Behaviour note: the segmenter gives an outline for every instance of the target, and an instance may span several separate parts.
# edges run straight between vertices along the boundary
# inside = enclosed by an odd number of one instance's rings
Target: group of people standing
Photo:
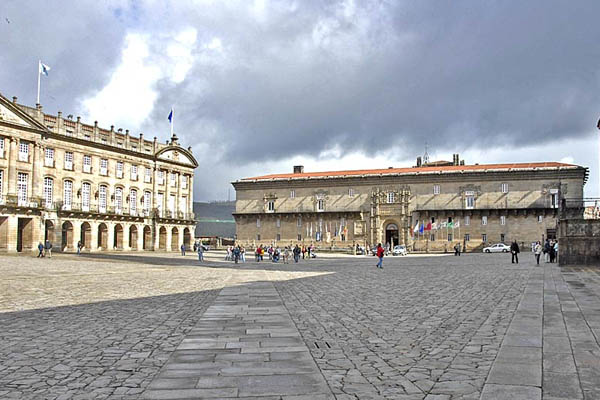
[[[40,241],[37,247],[39,252],[37,256],[38,258],[42,258],[47,256],[51,259],[52,248],[52,244],[50,240],[46,240],[44,244],[43,245]]]
[[[292,246],[285,246],[282,251],[281,247],[268,246],[264,246],[261,244],[255,249],[255,259],[257,263],[264,260],[265,255],[267,255],[269,260],[273,262],[278,262],[282,259],[285,264],[289,263],[290,257],[293,255],[294,260],[297,264],[301,255],[302,259],[314,257],[314,245],[306,246],[301,246],[297,244],[292,248]]]
[[[534,252],[536,259],[537,264],[539,265],[540,259],[542,253],[544,254],[544,258],[546,263],[553,263],[557,262],[558,254],[558,241],[554,240],[546,239],[546,240],[543,246],[539,241],[535,243]]]

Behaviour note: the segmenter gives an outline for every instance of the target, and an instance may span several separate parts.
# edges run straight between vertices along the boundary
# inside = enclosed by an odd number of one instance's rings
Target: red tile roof
[[[241,181],[270,180],[305,179],[311,178],[346,177],[351,177],[365,175],[388,175],[436,173],[449,173],[472,172],[507,170],[521,170],[526,169],[533,170],[537,169],[580,168],[584,168],[576,165],[556,162],[539,162],[537,163],[516,163],[494,164],[470,165],[435,166],[396,168],[356,170],[333,171],[277,174],[273,174],[242,179]]]

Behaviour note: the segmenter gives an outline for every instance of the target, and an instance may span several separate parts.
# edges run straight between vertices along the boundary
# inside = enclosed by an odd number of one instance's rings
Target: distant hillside
[[[220,202],[194,202],[193,207],[196,218],[199,221],[196,226],[195,237],[204,236],[216,236],[228,238],[233,238],[235,234],[235,223],[232,214],[235,210],[235,201],[224,201]]]

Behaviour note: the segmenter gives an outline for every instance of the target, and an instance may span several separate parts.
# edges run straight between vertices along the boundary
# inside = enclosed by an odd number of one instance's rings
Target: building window
[[[171,173],[170,176],[170,185],[171,187],[175,187],[176,185],[176,177],[177,177],[176,173]]]
[[[131,165],[130,174],[130,179],[134,181],[137,181],[138,178],[137,175],[138,168],[137,165]]]
[[[90,202],[91,184],[86,182],[85,181],[82,185],[82,210],[85,211],[89,211],[90,209]]]
[[[134,189],[130,189],[130,197],[129,202],[130,214],[132,215],[136,215],[137,213],[137,191]]]
[[[19,206],[27,206],[28,182],[28,174],[19,172],[17,179],[17,198]]]
[[[257,240],[260,241],[261,239],[261,235],[259,234],[257,234]]]
[[[152,170],[151,169],[146,167],[145,170],[144,182],[147,183],[151,183]]]
[[[473,209],[474,207],[474,192],[470,191],[469,192],[465,192],[465,208],[468,209]]]
[[[185,196],[183,196],[180,198],[179,211],[182,213],[186,212],[187,208],[187,197]]]
[[[108,160],[106,159],[101,159],[100,162],[100,174],[104,176],[107,176],[108,174]]]
[[[502,225],[506,225],[506,217],[504,216],[500,216],[500,224]]]
[[[504,193],[508,193],[509,190],[508,183],[502,183],[501,186],[501,192]]]
[[[350,197],[354,197],[354,190],[353,188],[349,188],[348,191],[348,196]]]
[[[291,190],[290,193],[290,198],[295,198],[296,196],[295,190]]]
[[[182,175],[182,189],[187,189],[188,187],[188,176],[184,175],[183,177]]]
[[[87,173],[91,173],[91,171],[92,159],[90,155],[84,155],[83,158],[83,172]]]
[[[65,154],[64,169],[67,170],[73,170],[73,152],[66,151]]]
[[[261,223],[260,218],[257,218],[256,223],[256,225],[259,229],[261,225]]]
[[[470,234],[465,234],[464,237],[465,242],[471,241],[470,240]]]
[[[3,137],[0,137],[0,158],[4,158],[5,140]]]
[[[440,185],[437,184],[433,186],[433,194],[435,195],[440,194]]]
[[[465,224],[465,226],[469,226],[470,224],[470,216],[466,215],[468,216],[465,216],[464,220]]]
[[[164,194],[162,193],[158,193],[157,195],[156,202],[156,206],[159,216],[162,217],[163,215],[163,210]]]
[[[279,228],[281,227],[281,222],[280,218],[277,218],[276,221],[276,227]]]
[[[542,215],[538,215],[537,219],[539,224],[540,223],[543,221],[543,217]]]
[[[119,178],[123,178],[124,164],[123,162],[119,161],[117,161],[116,166],[116,177]]]
[[[505,234],[500,234],[500,242],[503,243],[505,242]]]
[[[164,183],[164,171],[160,170],[156,173],[158,174],[157,178],[158,182],[158,184],[163,185]]]
[[[0,204],[4,203],[3,202],[3,195],[2,197],[3,191],[3,173],[4,171],[0,169]]]
[[[274,212],[275,210],[275,201],[273,200],[269,200],[267,203],[267,210],[270,212]]]
[[[557,208],[559,207],[558,196],[558,191],[557,189],[553,189],[550,193],[551,193],[551,208]]]
[[[302,225],[302,219],[303,218],[299,217],[297,219],[297,227],[301,227]]]
[[[115,206],[115,213],[120,214],[122,213],[123,199],[123,192],[122,188],[118,187],[115,190],[115,198],[114,202]]]
[[[68,180],[64,180],[63,193],[63,210],[71,210],[72,204],[72,198],[73,182]]]
[[[176,196],[175,194],[170,194],[168,199],[168,203],[167,206],[170,216],[174,216],[175,209],[176,203],[175,204]]]
[[[448,233],[448,242],[452,242],[453,238],[453,234],[452,233]]]
[[[325,204],[323,199],[319,199],[318,201],[317,199],[317,211],[324,211],[325,207]]]
[[[482,242],[486,243],[487,241],[487,234],[482,234]]]
[[[48,177],[44,178],[44,196],[45,206],[46,208],[50,208],[52,207],[53,197],[53,180],[54,179]]]
[[[46,167],[54,167],[54,149],[50,148],[46,148],[44,152],[45,153],[45,157],[44,164]]]
[[[147,191],[145,191],[144,194],[144,213],[147,217],[149,215],[151,204],[151,192]]]
[[[430,234],[430,241],[433,241],[431,242],[435,241],[435,234]]]
[[[277,241],[281,241],[281,234],[277,233],[276,238]]]
[[[28,162],[29,160],[29,144],[25,142],[20,142],[19,145],[19,161]]]
[[[106,213],[107,201],[107,186],[103,185],[99,186],[99,212],[102,213]]]
[[[387,203],[394,203],[395,201],[395,193],[393,192],[388,192],[387,201]]]
[[[482,216],[482,217],[481,221],[482,225],[487,225],[487,216]]]

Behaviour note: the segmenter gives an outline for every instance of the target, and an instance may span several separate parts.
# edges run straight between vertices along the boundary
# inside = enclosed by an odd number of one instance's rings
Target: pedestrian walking
[[[37,256],[37,258],[43,258],[44,256],[43,251],[44,253],[44,246],[40,241],[37,247],[38,247],[39,252]]]
[[[203,262],[204,261],[203,257],[204,249],[201,243],[197,246],[197,250],[199,261],[199,262]]]
[[[46,255],[51,258],[52,250],[52,244],[50,240],[46,240],[45,245],[45,255]]]
[[[78,241],[77,246],[77,255],[80,255],[81,253],[82,245],[81,241]]]
[[[302,247],[302,257],[303,261],[305,259],[305,255],[307,250],[306,251],[306,247],[304,244]]]
[[[544,254],[545,262],[548,263],[550,262],[550,240],[548,239],[546,239],[543,250]]]
[[[245,261],[245,249],[242,245],[240,248],[240,259],[242,263],[245,263],[246,259]]]
[[[293,251],[294,259],[295,263],[298,263],[301,252],[301,250],[298,244],[297,244],[294,249]]]
[[[540,242],[538,241],[537,241],[534,247],[534,253],[537,265],[539,265],[541,253],[542,253],[542,246]]]
[[[454,247],[454,255],[456,256],[460,256],[461,254],[461,248],[460,243],[457,243]]]
[[[514,263],[516,262],[518,265],[518,255],[520,252],[519,246],[516,240],[514,240],[510,247],[511,249],[512,258],[511,262]]]
[[[181,255],[184,256],[186,255],[186,249],[185,244],[182,244],[181,247]]]
[[[377,251],[376,254],[379,260],[375,267],[377,267],[381,269],[383,269],[383,265],[382,265],[385,252],[384,248],[382,246],[380,242],[377,247]]]
[[[555,241],[553,248],[554,258],[554,262],[558,262],[558,254],[559,246],[558,241]]]

